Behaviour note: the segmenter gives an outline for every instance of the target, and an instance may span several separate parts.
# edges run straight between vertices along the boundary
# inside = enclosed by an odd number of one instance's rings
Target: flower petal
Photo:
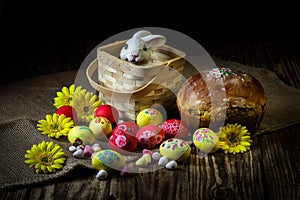
[[[59,169],[63,167],[63,165],[57,164],[52,164],[51,166],[56,169]]]
[[[60,146],[56,144],[55,145],[51,151],[51,153],[50,151],[51,155],[54,155],[56,153],[60,150]]]
[[[65,157],[64,159],[62,158],[58,159],[56,159],[54,160],[54,164],[63,164],[65,161]]]
[[[53,172],[53,168],[50,166],[46,166],[47,170],[47,171],[52,172]]]
[[[32,159],[28,159],[24,161],[25,163],[30,164],[34,164],[35,162],[36,161]]]
[[[57,95],[58,96],[54,98],[55,99],[60,99],[60,98],[56,98],[58,97],[65,97],[65,94],[62,92],[59,91],[56,93]]]
[[[59,123],[63,122],[61,121],[66,118],[66,115],[64,114],[58,114],[57,117],[57,122]]]
[[[47,146],[45,141],[43,141],[38,145],[42,152],[45,152],[46,150],[46,148]]]
[[[53,123],[57,123],[58,121],[58,119],[60,115],[55,113],[54,115],[53,113],[52,120],[53,118]]]
[[[54,145],[54,143],[52,141],[47,144],[47,149],[46,150],[47,152],[51,152],[52,149]]]
[[[62,92],[67,96],[69,96],[70,95],[69,90],[68,88],[64,86],[62,89]]]
[[[73,94],[75,90],[75,86],[76,85],[72,84],[69,86],[69,90],[70,94]]]
[[[54,156],[51,156],[55,159],[62,157],[64,154],[64,153],[65,152],[62,151],[58,152],[52,155]]]
[[[45,165],[41,165],[41,170],[45,173],[49,172],[47,171],[47,167]]]
[[[50,115],[46,115],[46,119],[49,124],[53,123],[52,122],[52,115],[48,114]]]
[[[246,135],[248,136],[243,136],[242,135],[241,140],[244,141],[250,140],[250,136]]]
[[[246,146],[251,146],[251,143],[250,143],[246,141],[242,141],[239,143],[243,146],[248,147]]]

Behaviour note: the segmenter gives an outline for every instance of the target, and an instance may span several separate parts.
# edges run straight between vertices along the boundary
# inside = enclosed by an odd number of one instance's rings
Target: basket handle
[[[157,84],[153,84],[150,86],[151,83],[159,83],[159,82],[164,80],[165,79],[164,74],[168,72],[169,68],[173,62],[183,58],[176,58],[169,61],[167,63],[164,67],[161,72],[146,84],[143,86],[133,91],[127,92],[116,91],[114,90],[101,85],[91,78],[98,67],[98,61],[96,57],[89,65],[86,70],[86,75],[91,86],[98,91],[104,94],[108,95],[112,95],[112,92],[116,98],[120,97],[121,98],[126,96],[126,97],[130,96],[130,99],[135,100],[142,96],[143,96],[154,90],[158,85]]]

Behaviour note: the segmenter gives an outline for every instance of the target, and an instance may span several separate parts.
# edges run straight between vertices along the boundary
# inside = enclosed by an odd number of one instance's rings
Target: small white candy
[[[178,167],[176,166],[178,166],[176,161],[173,160],[171,161],[166,164],[166,168],[168,169],[172,169],[170,170],[175,169]]]
[[[73,154],[73,156],[79,158],[83,158],[84,156],[84,151],[81,149],[76,150]]]
[[[75,146],[70,146],[69,149],[69,151],[73,153],[74,152],[77,150]]]
[[[95,151],[93,152],[97,152],[101,150],[101,148],[100,147],[96,147],[92,149]]]
[[[80,145],[76,147],[77,150],[82,149],[83,151],[84,147],[83,145]]]
[[[164,167],[165,167],[168,162],[168,159],[167,158],[163,156],[164,157],[160,157],[158,164],[159,166]]]
[[[96,177],[98,180],[102,180],[106,178],[107,178],[108,174],[106,170],[99,170],[99,171],[96,176]]]
[[[96,143],[95,143],[91,146],[94,150],[94,148],[99,147],[100,147],[100,144]]]
[[[152,154],[152,158],[155,160],[159,160],[161,158],[161,154],[159,152],[155,152]]]

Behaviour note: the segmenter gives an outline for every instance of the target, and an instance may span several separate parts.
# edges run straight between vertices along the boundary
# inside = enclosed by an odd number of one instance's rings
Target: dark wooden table
[[[95,178],[95,173],[78,168],[66,177],[55,181],[10,191],[2,191],[0,195],[1,199],[127,199],[242,199],[300,199],[299,171],[300,167],[299,156],[299,140],[300,124],[282,130],[253,137],[253,144],[249,152],[234,155],[219,153],[210,155],[201,159],[197,155],[196,149],[192,146],[192,153],[187,162],[181,165],[178,170],[173,171],[162,169],[147,173],[133,174],[125,177],[113,176],[106,180],[100,181]],[[279,43],[217,43],[203,44],[204,48],[211,54],[223,60],[235,61],[243,64],[266,68],[276,73],[279,78],[289,85],[300,88],[299,57],[299,47],[294,43],[277,42]]]

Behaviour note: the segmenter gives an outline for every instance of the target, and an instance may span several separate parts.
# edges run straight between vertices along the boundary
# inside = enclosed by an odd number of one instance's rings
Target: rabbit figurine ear
[[[120,58],[124,60],[126,60],[130,62],[141,63],[143,60],[145,63],[151,61],[151,53],[150,49],[153,48],[157,48],[161,46],[166,42],[166,38],[164,36],[158,35],[152,35],[149,31],[143,30],[137,32],[128,40],[126,42],[122,48],[120,54]]]
[[[136,38],[141,38],[147,36],[147,35],[151,35],[151,33],[150,32],[145,30],[142,30],[137,32],[131,37]]]
[[[164,36],[160,35],[147,35],[147,36],[140,38],[149,46],[147,47],[153,48],[157,48],[165,44],[166,40],[166,38]]]

